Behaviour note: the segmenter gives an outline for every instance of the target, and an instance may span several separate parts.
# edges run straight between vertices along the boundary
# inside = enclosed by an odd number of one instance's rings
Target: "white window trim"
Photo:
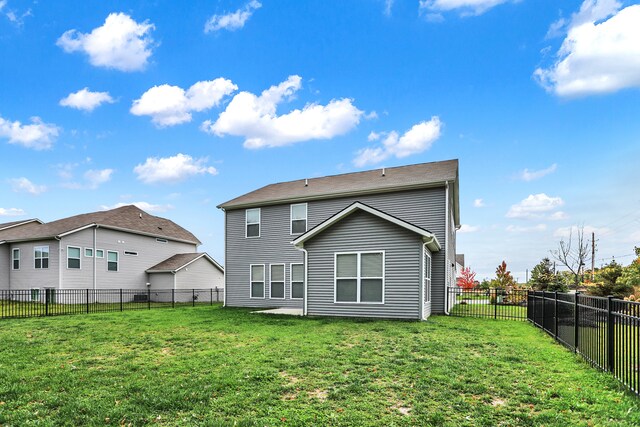
[[[290,299],[295,300],[303,300],[304,298],[305,297],[298,298],[294,298],[293,295],[293,291],[292,293],[294,281],[293,280],[293,266],[295,265],[299,265],[303,266],[303,280],[300,282],[295,282],[298,283],[302,283],[303,287],[303,292],[304,290],[305,283],[304,278],[304,263],[290,263],[290,278],[289,282],[290,286]],[[304,291],[303,294],[304,296]]]
[[[104,259],[104,251],[105,253],[104,249],[96,249],[95,252],[95,258],[100,259]],[[98,256],[98,251],[101,251],[102,252],[102,256]]]
[[[266,288],[265,284],[266,274],[266,269],[265,264],[250,264],[249,267],[249,281],[250,299],[265,299],[266,297]],[[262,266],[263,268],[263,278],[262,282],[263,288],[263,296],[261,297],[254,297],[252,292],[253,288],[252,283],[254,282],[252,275],[253,267],[254,266]]]
[[[261,208],[247,208],[249,209],[245,209],[245,238],[257,238],[261,237]],[[248,223],[247,219],[248,213],[251,210],[257,210],[258,212],[258,222],[256,223]],[[258,235],[256,236],[248,236],[247,233],[249,224],[250,225],[256,225],[254,224],[258,224]]]
[[[296,204],[291,204],[290,207],[290,235],[300,235],[305,233],[308,229],[308,204],[306,203],[298,203]],[[293,207],[295,206],[299,206],[304,204],[305,208],[305,219],[304,217],[305,225],[305,230],[304,232],[296,233],[293,232],[293,220],[294,222],[293,213]]]
[[[33,262],[34,269],[38,270],[45,269],[49,269],[49,265],[50,257],[51,254],[49,245],[40,245],[38,246],[34,246],[33,249],[34,259],[33,257],[34,264]],[[43,252],[41,248],[47,248],[47,252],[49,256],[46,257],[47,261],[47,267],[42,267],[42,260],[46,258],[44,257],[39,258],[41,261],[41,267],[37,268],[35,265],[36,258],[35,255],[36,251],[39,247],[41,252]]]
[[[270,295],[269,299],[283,300],[286,299],[286,265],[283,263],[278,263],[274,264],[270,264],[269,273],[269,287]],[[284,274],[282,283],[283,287],[283,297],[272,297],[272,267],[274,266],[282,266],[283,268],[283,274]],[[276,282],[279,283],[281,282]]]
[[[119,271],[119,265],[120,261],[119,252],[117,251],[107,250],[107,258],[106,256],[107,261],[106,266],[107,272],[114,273],[120,272]],[[109,270],[109,262],[113,262],[114,261],[109,261],[108,254],[110,253],[116,253],[117,255],[117,259],[116,264],[117,268],[115,271],[111,270]]]
[[[39,302],[41,299],[41,289],[39,288],[30,288],[30,292],[29,299],[30,302]],[[33,291],[36,290],[38,291],[38,295],[37,299],[34,299],[33,296]]]
[[[83,253],[83,257],[92,258],[94,257],[95,253],[93,248],[91,248],[85,247]],[[87,251],[91,251],[92,255],[87,255]]]
[[[71,246],[68,245],[67,248],[66,261],[67,259],[66,268],[68,270],[81,270],[82,268],[82,251],[83,249],[81,247]],[[78,249],[80,253],[78,258],[70,258],[69,255],[69,248]],[[69,259],[78,259],[79,261],[79,267],[77,268],[69,268]]]
[[[20,248],[13,248],[11,254],[11,269],[15,271],[20,270],[21,266],[21,252]],[[15,259],[14,255],[17,251],[18,256],[17,261],[18,259],[18,268],[15,268],[15,263],[16,257]]]
[[[334,253],[334,304],[359,305],[385,305],[386,271],[386,251],[382,250],[376,250],[374,251],[361,251],[339,252]],[[382,277],[368,277],[364,279],[382,279],[382,302],[364,302],[360,301],[361,297],[361,280],[363,279],[361,276],[361,254],[377,254],[382,253]],[[337,257],[340,255],[357,255],[357,277],[351,278],[342,277],[338,279],[356,279],[357,283],[356,284],[356,301],[337,301]]]

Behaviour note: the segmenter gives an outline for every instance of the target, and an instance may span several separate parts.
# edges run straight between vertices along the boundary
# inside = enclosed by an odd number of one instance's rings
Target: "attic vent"
[[[142,219],[142,213],[139,213],[139,218]]]
[[[382,168],[382,171],[381,176],[383,176],[384,178],[385,174],[385,168]]]
[[[308,185],[308,179],[305,179],[305,187],[309,186]]]
[[[168,243],[167,239],[160,238],[156,238],[156,242],[161,243]]]

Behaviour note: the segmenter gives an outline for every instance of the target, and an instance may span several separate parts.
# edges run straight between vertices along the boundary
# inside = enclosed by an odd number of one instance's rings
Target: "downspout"
[[[58,247],[59,245],[58,252],[58,256],[59,260],[58,264],[58,289],[63,289],[62,282],[62,248],[61,243],[62,239],[57,236],[53,237],[58,241]]]
[[[424,295],[426,280],[426,256],[429,244],[433,243],[435,236],[432,236],[428,242],[424,242],[422,249],[423,249],[422,256],[422,266],[423,266],[422,270],[421,285],[420,287],[421,291],[420,293],[421,297],[420,304],[421,320],[426,320],[424,311],[425,301],[424,302],[425,295]],[[431,298],[429,301],[431,305]]]
[[[448,307],[449,303],[447,293],[447,289],[449,286],[449,272],[448,274],[449,268],[448,248],[449,244],[449,181],[445,181],[445,249],[445,268],[444,275],[445,273],[444,296],[444,311],[447,316],[449,314]]]
[[[223,208],[220,209],[224,212],[224,244],[225,250],[224,252],[225,260],[224,259],[225,266],[223,273],[224,290],[223,294],[223,307],[226,307],[227,303],[227,275],[226,275],[228,259],[227,252],[227,219],[226,210]]]
[[[93,239],[93,251],[92,249],[93,257],[93,284],[94,296],[95,296],[97,288],[97,264],[96,253],[97,247],[96,249],[97,243],[97,231],[98,225],[94,228]]]
[[[306,316],[308,311],[308,303],[307,305],[308,297],[308,254],[307,250],[302,247],[299,247],[294,245],[294,247],[304,253],[304,286],[303,309],[303,315]]]

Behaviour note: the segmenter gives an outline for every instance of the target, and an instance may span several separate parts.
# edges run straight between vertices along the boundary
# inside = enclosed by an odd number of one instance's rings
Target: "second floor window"
[[[114,251],[107,251],[107,270],[117,272],[118,270],[118,252]]]
[[[20,268],[20,250],[19,248],[15,248],[12,252],[12,266],[13,270],[19,270]]]
[[[35,246],[34,249],[34,269],[47,269],[49,266],[49,246]]]
[[[67,269],[80,269],[80,265],[81,261],[80,262],[81,249],[78,247],[73,247],[69,246],[67,249]]]
[[[260,237],[260,226],[261,212],[260,208],[254,208],[252,209],[247,209],[245,213],[246,215],[246,237]]]
[[[301,204],[292,204],[290,212],[291,220],[291,234],[299,234],[307,232],[307,206],[306,202]]]

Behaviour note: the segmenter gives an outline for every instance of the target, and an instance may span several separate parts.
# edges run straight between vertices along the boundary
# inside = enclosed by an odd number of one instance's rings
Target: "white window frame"
[[[265,264],[250,264],[249,267],[249,282],[250,298],[253,299],[265,299],[266,297],[266,288],[265,284],[266,274],[266,269]],[[262,266],[263,270],[263,278],[262,282],[263,290],[263,296],[261,297],[254,297],[253,294],[253,288],[252,283],[255,282],[261,282],[256,280],[254,282],[252,275],[253,267],[255,266]]]
[[[305,233],[308,229],[308,204],[306,203],[298,203],[296,204],[291,204],[290,207],[290,235],[300,235]],[[293,214],[293,210],[294,206],[305,206],[305,215],[304,219],[305,223],[305,231],[297,233],[293,233],[293,220],[294,222]],[[302,220],[301,218],[299,219],[294,219],[297,220]]]
[[[12,270],[20,270],[21,264],[21,253],[20,248],[14,248],[12,249],[11,266]],[[15,268],[15,261],[18,261],[18,268]],[[15,255],[17,252],[17,260],[15,256]]]
[[[94,250],[93,248],[89,248],[85,247],[84,249],[83,256],[89,258],[93,258],[94,256]],[[90,251],[91,255],[87,255],[87,252]]]
[[[334,304],[340,304],[375,305],[385,305],[386,269],[386,251],[382,250],[374,250],[372,251],[361,251],[339,252],[334,253]],[[382,254],[382,277],[365,277],[364,279],[382,279],[382,302],[361,302],[361,281],[364,277],[361,277],[361,254]],[[339,255],[357,255],[357,264],[356,277],[337,277],[337,259]],[[356,279],[356,301],[337,301],[337,283],[338,279]]]
[[[303,300],[304,298],[304,288],[305,284],[304,275],[304,263],[291,263],[290,266],[290,282],[289,280],[290,286],[290,299],[295,300]],[[297,281],[294,283],[301,283],[303,287],[303,297],[298,298],[294,298],[293,295],[293,283],[294,285],[293,276],[293,266],[295,265],[299,265],[303,267],[303,280],[301,281]]]
[[[276,263],[274,264],[270,264],[269,273],[269,283],[270,299],[282,300],[286,299],[286,264],[282,263]],[[282,283],[283,291],[283,297],[273,297],[272,294],[272,268],[275,266],[282,266],[283,268],[283,282],[277,281],[277,283]]]
[[[50,249],[49,245],[41,245],[37,246],[34,246],[33,250],[34,258],[34,269],[40,270],[41,269],[48,269],[49,267],[50,255]],[[46,248],[46,251],[48,255],[46,258],[42,256],[40,258],[36,258],[35,254],[38,249],[39,249],[41,253],[44,252],[42,248]],[[47,267],[42,267],[42,260],[45,260],[43,259],[47,259]],[[41,264],[40,267],[36,267],[35,263],[37,259],[39,259]]]
[[[432,256],[429,251],[425,249],[424,251],[423,280],[425,294],[423,298],[424,299],[423,303],[431,303],[432,289],[431,291],[432,277]]]
[[[111,272],[114,273],[119,272],[119,252],[117,251],[107,250],[107,272]],[[116,266],[116,270],[109,270],[109,263],[114,261],[109,261],[109,256],[108,258],[109,253],[114,253],[117,255]]]
[[[68,244],[67,249],[67,255],[66,260],[67,258],[66,269],[69,270],[81,270],[82,264],[82,247],[70,246]],[[69,253],[69,248],[78,249],[79,253],[79,254],[78,258],[70,258]],[[72,259],[76,259],[80,262],[78,268],[70,268],[69,265],[69,260]]]
[[[261,208],[247,208],[249,209],[245,209],[245,238],[259,238],[261,235]],[[251,223],[248,222],[248,211],[258,210],[258,221],[256,224],[255,222]],[[254,225],[257,224],[258,226],[258,235],[256,236],[248,236],[248,226],[250,225]]]
[[[29,301],[34,302],[39,302],[41,297],[40,288],[30,288],[30,290]],[[34,297],[34,291],[36,291],[37,295],[35,299]]]
[[[95,258],[99,259],[103,259],[104,257],[104,249],[96,249],[95,254]],[[102,253],[100,254],[102,255],[98,255],[98,252]]]

